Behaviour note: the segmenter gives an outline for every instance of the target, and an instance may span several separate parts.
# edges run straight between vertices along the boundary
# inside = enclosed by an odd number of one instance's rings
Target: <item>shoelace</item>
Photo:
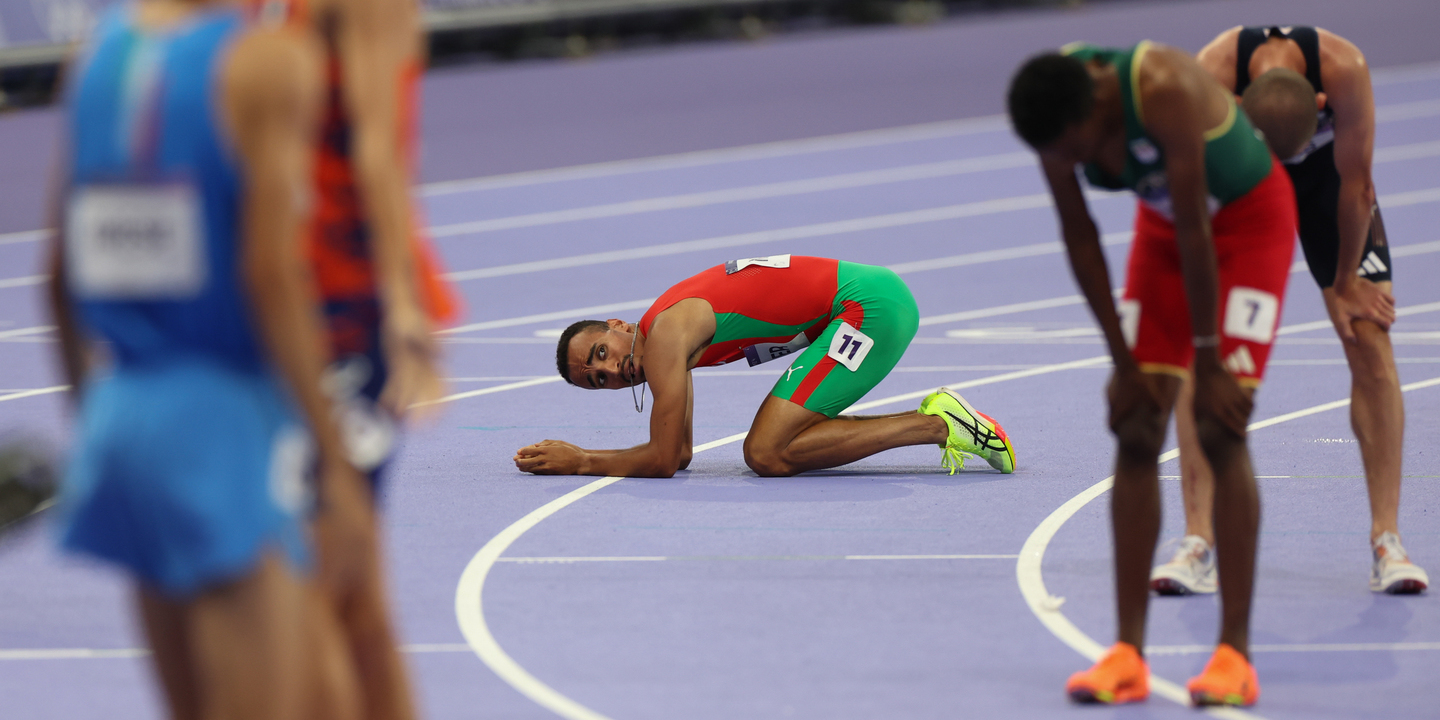
[[[1382,534],[1376,551],[1383,549],[1385,553],[1376,559],[1386,559],[1392,562],[1408,562],[1408,555],[1405,550],[1398,537],[1393,533],[1387,532]]]
[[[949,470],[949,475],[953,475],[964,467],[968,453],[954,448],[947,447],[944,452],[942,459],[942,467]]]

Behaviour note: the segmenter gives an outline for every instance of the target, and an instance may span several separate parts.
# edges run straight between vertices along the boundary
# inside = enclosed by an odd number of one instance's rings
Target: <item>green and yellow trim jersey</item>
[[[1171,200],[1163,152],[1146,130],[1139,88],[1139,71],[1145,55],[1152,45],[1148,40],[1128,49],[1105,48],[1083,43],[1073,43],[1061,49],[1061,53],[1085,62],[1096,59],[1114,66],[1119,76],[1127,143],[1127,156],[1124,170],[1120,178],[1109,177],[1095,164],[1087,164],[1084,169],[1087,180],[1094,186],[1107,189],[1129,189],[1135,192],[1141,201],[1167,217],[1173,217]],[[1272,156],[1263,138],[1227,92],[1228,112],[1221,124],[1205,132],[1205,163],[1208,197],[1211,213],[1246,194],[1268,176],[1272,168]]]

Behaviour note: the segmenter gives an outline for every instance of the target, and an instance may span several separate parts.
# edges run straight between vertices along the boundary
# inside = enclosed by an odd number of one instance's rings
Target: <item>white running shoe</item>
[[[1171,560],[1154,568],[1151,575],[1150,589],[1161,595],[1186,595],[1198,593],[1215,593],[1218,585],[1215,553],[1205,539],[1199,536],[1187,535],[1179,541],[1179,547]]]
[[[1416,594],[1424,592],[1428,586],[1428,575],[1423,569],[1411,562],[1397,535],[1392,532],[1384,532],[1375,542],[1373,548],[1373,561],[1370,579],[1370,589],[1374,592],[1384,592],[1388,594]]]

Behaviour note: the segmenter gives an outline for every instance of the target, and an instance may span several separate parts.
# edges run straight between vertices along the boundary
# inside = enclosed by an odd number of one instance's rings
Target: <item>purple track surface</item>
[[[1116,43],[1151,37],[1193,47],[1238,22],[1311,21],[1356,39],[1371,55],[1380,115],[1375,172],[1392,244],[1401,320],[1392,334],[1404,384],[1440,378],[1440,290],[1423,279],[1439,268],[1440,64],[1440,21],[1428,2],[1384,0],[1353,6],[1276,0],[1103,6],[1069,13],[1019,13],[923,29],[887,29],[475,71],[448,70],[428,78],[425,200],[438,243],[480,326],[446,336],[453,392],[488,391],[448,402],[432,426],[412,433],[390,479],[385,515],[396,614],[428,718],[546,718],[555,714],[516,689],[516,668],[477,660],[479,617],[520,670],[572,703],[563,717],[691,718],[1191,717],[1193,712],[1161,697],[1118,710],[1071,708],[1060,690],[1066,676],[1089,662],[1071,648],[1114,636],[1107,501],[1102,495],[1045,526],[1046,517],[1110,474],[1111,442],[1102,425],[1105,366],[1051,367],[1104,354],[1064,264],[1038,172],[995,113],[1008,69],[1034,49],[1079,37]],[[524,516],[595,479],[522,476],[508,461],[515,448],[549,436],[601,448],[639,443],[647,427],[624,393],[586,393],[553,380],[553,334],[582,315],[631,318],[672,282],[725,259],[789,251],[897,267],[916,294],[924,320],[916,343],[867,402],[982,379],[965,396],[1004,423],[1017,445],[1020,471],[1007,477],[981,466],[947,478],[934,447],[892,451],[834,471],[764,480],[745,469],[737,442],[704,451],[674,480],[619,480],[561,508],[512,539],[484,580],[483,611],[472,585],[479,550]],[[1265,509],[1252,641],[1265,695],[1247,718],[1431,717],[1440,703],[1440,608],[1433,597],[1381,597],[1368,592],[1368,516],[1361,465],[1344,407],[1330,407],[1251,434]],[[161,714],[120,575],[56,552],[42,522],[0,543],[0,717],[150,719]],[[0,425],[61,442],[66,417],[60,394],[19,397],[15,391],[56,386],[50,341],[33,284],[41,246],[26,236],[0,235]],[[1275,418],[1348,397],[1348,372],[1315,287],[1303,269],[1293,272],[1279,339],[1255,419]],[[1414,559],[1440,572],[1440,464],[1432,445],[1440,426],[1440,386],[1410,391],[1401,528]],[[39,228],[40,160],[53,151],[54,112],[0,118],[0,146],[30,163],[9,163],[0,180],[0,233]],[[1214,597],[1153,600],[1149,640],[1154,674],[1181,683],[1201,668],[1217,628]],[[696,442],[742,433],[781,367],[731,367],[696,372]],[[1096,196],[1091,206],[1107,235],[1112,268],[1122,267],[1133,202],[1124,196]],[[1182,530],[1177,483],[1167,478],[1165,537]],[[1023,591],[1040,579],[1062,605],[1032,612]],[[495,175],[692,151],[700,154],[522,174]],[[1027,542],[1045,554],[1037,567],[1018,557]],[[1065,640],[1050,631],[1064,617],[1076,628]],[[882,412],[916,406],[916,398],[887,403]]]

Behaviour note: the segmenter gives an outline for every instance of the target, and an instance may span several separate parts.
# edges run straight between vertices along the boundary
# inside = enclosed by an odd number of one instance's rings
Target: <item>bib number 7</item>
[[[833,359],[853,372],[860,368],[865,358],[873,347],[874,341],[866,335],[846,322],[842,321],[832,338],[827,356]]]

